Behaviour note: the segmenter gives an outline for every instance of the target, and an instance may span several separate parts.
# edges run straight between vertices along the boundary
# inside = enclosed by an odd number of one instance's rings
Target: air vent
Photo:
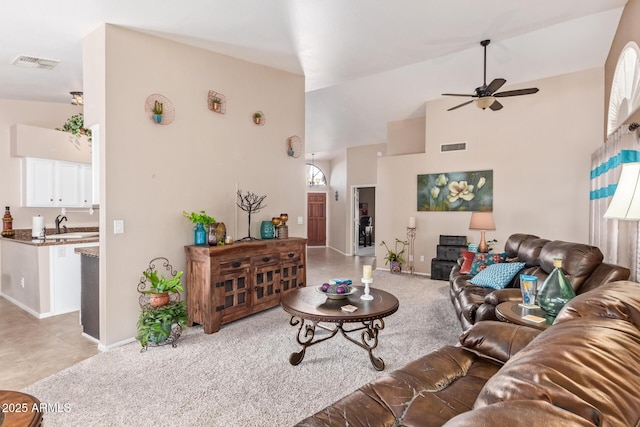
[[[19,66],[27,68],[34,68],[45,69],[50,70],[56,67],[60,62],[59,60],[40,58],[29,56],[24,55],[20,55],[12,61],[13,65]]]
[[[467,142],[459,142],[455,143],[441,144],[441,152],[460,151],[466,151],[467,147]]]

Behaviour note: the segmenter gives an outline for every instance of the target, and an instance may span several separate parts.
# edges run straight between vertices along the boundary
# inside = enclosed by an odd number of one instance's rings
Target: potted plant
[[[254,119],[255,124],[260,124],[262,119],[262,114],[259,112],[255,112],[253,116],[253,121]]]
[[[385,265],[390,264],[390,272],[395,273],[401,273],[402,265],[405,261],[402,257],[405,251],[409,241],[403,241],[397,238],[396,237],[395,242],[394,250],[389,249],[385,241],[380,242],[380,246],[384,245],[388,253],[385,256]],[[401,244],[401,248],[402,249],[398,250],[398,244]]]
[[[212,98],[212,102],[213,110],[217,112],[218,111],[219,111],[221,104],[221,99],[217,97]]]
[[[153,118],[156,123],[161,123],[162,119],[163,109],[163,103],[159,102],[158,100],[154,101],[154,105],[152,110],[153,114]]]
[[[189,220],[195,225],[194,234],[194,244],[199,245],[203,245],[207,243],[207,229],[208,231],[211,225],[216,223],[216,219],[212,217],[207,215],[203,209],[197,213],[195,212],[188,213],[185,211],[183,211],[183,216]]]
[[[137,339],[143,348],[146,348],[149,344],[158,345],[173,343],[180,335],[182,328],[186,327],[188,318],[185,304],[182,300],[160,307],[144,306],[141,310],[137,325]]]
[[[61,128],[56,128],[56,130],[67,132],[71,133],[76,136],[86,135],[89,141],[91,141],[91,130],[84,127],[84,123],[83,114],[79,113],[70,117]]]
[[[151,306],[158,307],[162,306],[168,303],[170,299],[169,294],[171,292],[182,292],[183,288],[181,284],[180,279],[183,273],[182,271],[177,272],[172,278],[168,279],[162,274],[159,278],[157,270],[153,270],[150,272],[144,270],[143,274],[150,283],[150,289],[142,292],[149,295],[149,302]]]

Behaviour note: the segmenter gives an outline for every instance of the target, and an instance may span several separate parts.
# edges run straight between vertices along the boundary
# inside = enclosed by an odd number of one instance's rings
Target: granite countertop
[[[64,238],[64,233],[60,234],[54,234],[52,230],[47,230],[46,233],[45,239],[40,239],[32,238],[32,229],[15,229],[15,235],[11,237],[1,237],[5,241],[12,241],[18,243],[39,246],[62,245],[95,242],[99,241],[99,236],[86,238]],[[68,233],[87,232],[94,232],[99,231],[99,227],[68,227]]]
[[[93,247],[82,247],[76,248],[75,247],[74,252],[79,254],[82,255],[92,257],[99,257],[99,249],[98,245]]]

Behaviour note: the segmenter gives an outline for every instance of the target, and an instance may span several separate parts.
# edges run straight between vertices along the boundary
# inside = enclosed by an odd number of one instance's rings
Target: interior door
[[[307,193],[308,205],[307,210],[308,214],[307,223],[307,232],[308,246],[326,246],[326,193]]]

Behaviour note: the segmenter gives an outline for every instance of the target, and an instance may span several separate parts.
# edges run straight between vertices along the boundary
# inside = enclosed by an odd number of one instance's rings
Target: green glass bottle
[[[555,318],[568,301],[575,297],[575,293],[571,285],[565,275],[562,269],[562,259],[555,258],[553,270],[544,282],[538,294],[538,303],[548,316]]]

